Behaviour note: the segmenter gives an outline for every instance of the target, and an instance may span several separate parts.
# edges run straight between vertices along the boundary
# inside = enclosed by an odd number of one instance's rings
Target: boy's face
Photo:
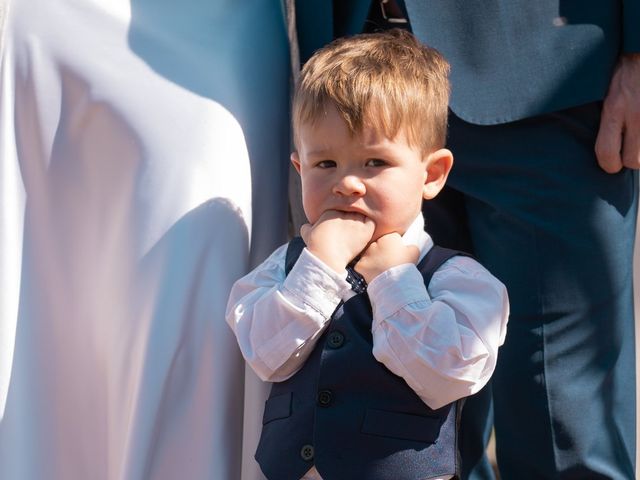
[[[374,221],[375,228],[372,240],[376,240],[383,235],[395,232],[403,235],[420,211],[423,198],[431,198],[440,190],[441,184],[433,194],[434,187],[427,182],[430,160],[422,154],[421,149],[409,145],[402,131],[392,140],[373,129],[365,127],[359,135],[351,136],[346,124],[334,106],[329,105],[325,117],[319,119],[313,124],[302,124],[298,130],[299,151],[292,154],[292,162],[301,175],[303,203],[304,210],[309,222],[314,225],[321,215],[328,210],[360,213]],[[449,161],[442,184],[451,165]]]

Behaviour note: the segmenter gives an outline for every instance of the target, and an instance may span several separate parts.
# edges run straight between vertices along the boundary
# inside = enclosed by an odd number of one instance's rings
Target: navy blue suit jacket
[[[412,31],[420,40],[442,52],[451,64],[452,95],[450,105],[455,114],[468,122],[483,125],[504,123],[604,99],[607,91],[612,71],[621,52],[640,52],[640,0],[405,0]],[[302,58],[306,59],[316,49],[337,36],[361,32],[371,0],[297,0],[298,30]]]

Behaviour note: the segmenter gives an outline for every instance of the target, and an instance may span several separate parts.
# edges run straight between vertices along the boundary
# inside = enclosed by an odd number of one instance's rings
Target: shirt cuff
[[[375,277],[368,286],[368,292],[372,307],[374,319],[384,320],[406,306],[418,302],[431,302],[422,276],[414,264],[407,263],[393,267]]]
[[[288,293],[297,297],[305,304],[317,311],[326,319],[330,318],[337,306],[347,295],[350,290],[350,285],[346,280],[346,271],[341,275],[333,270],[305,248],[283,283],[283,287]]]

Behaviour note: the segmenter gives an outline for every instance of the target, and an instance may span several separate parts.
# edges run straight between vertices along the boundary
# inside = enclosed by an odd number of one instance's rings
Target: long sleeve
[[[301,368],[339,303],[351,290],[344,277],[333,271],[305,248],[287,277],[284,268],[287,245],[284,245],[275,251],[264,263],[234,284],[227,306],[226,319],[236,336],[244,358],[262,380],[276,382],[285,380]]]
[[[496,365],[498,348],[504,341],[509,310],[507,293],[505,286],[472,258],[458,256],[447,261],[434,275],[427,291],[418,270],[412,265],[399,265],[373,279],[368,290],[373,310],[373,355],[394,373],[402,377],[427,405],[434,409],[478,391],[486,384]]]

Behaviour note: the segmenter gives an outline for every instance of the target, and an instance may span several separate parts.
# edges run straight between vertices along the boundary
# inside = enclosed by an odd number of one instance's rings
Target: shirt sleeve
[[[408,264],[393,267],[372,280],[368,289],[373,311],[373,355],[395,374],[403,378],[428,406],[435,409],[477,392],[487,383],[495,368],[499,346],[504,342],[509,312],[508,298],[505,286],[478,263],[469,257],[458,256],[450,259],[433,275],[428,292],[420,273],[414,265]]]
[[[274,382],[286,380],[301,368],[340,302],[350,289],[345,273],[341,275],[334,271],[305,248],[287,277],[284,269],[287,245],[283,245],[257,268],[236,282],[232,288],[227,306],[226,320],[236,335],[240,349],[246,361],[262,380]]]

